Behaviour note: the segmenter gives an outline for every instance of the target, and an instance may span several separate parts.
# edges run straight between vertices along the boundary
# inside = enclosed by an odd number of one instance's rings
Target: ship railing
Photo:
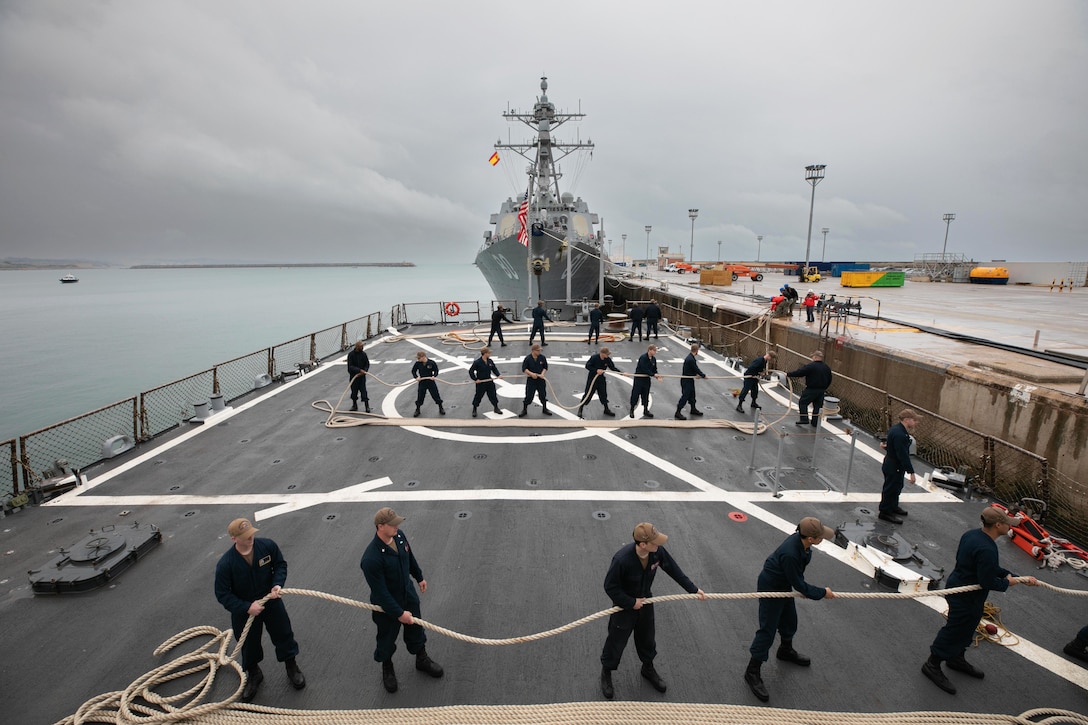
[[[474,325],[486,320],[482,315],[482,307],[480,301],[450,300],[434,302],[405,303],[398,306],[400,324],[415,325],[456,324]],[[490,311],[487,312],[486,321],[490,324]]]

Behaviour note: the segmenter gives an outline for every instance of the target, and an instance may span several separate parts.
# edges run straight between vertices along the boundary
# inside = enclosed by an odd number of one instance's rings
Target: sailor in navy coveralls
[[[532,344],[537,333],[539,332],[541,345],[546,347],[544,320],[553,321],[548,314],[543,301],[538,301],[537,307],[532,310],[532,318],[533,318],[529,343]]]
[[[383,612],[372,612],[372,618],[377,626],[377,642],[373,659],[383,664],[383,685],[388,692],[395,692],[398,686],[391,657],[396,649],[396,638],[404,624],[404,642],[409,653],[416,655],[416,669],[438,678],[443,676],[443,668],[431,659],[425,650],[426,636],[423,627],[414,623],[413,617],[421,617],[420,600],[411,579],[418,581],[420,592],[427,592],[427,584],[406,537],[398,528],[405,518],[396,514],[392,508],[384,507],[375,514],[375,535],[363,554],[360,565],[371,592],[370,602],[381,607]]]
[[[615,696],[610,671],[617,669],[628,640],[634,634],[636,651],[642,663],[642,675],[660,692],[666,692],[667,685],[654,669],[653,661],[656,656],[655,627],[653,604],[644,604],[644,599],[652,597],[651,588],[658,569],[663,570],[687,592],[698,594],[701,601],[707,598],[704,592],[693,584],[663,547],[668,537],[649,523],[639,523],[633,531],[633,542],[624,546],[613,557],[604,581],[604,588],[614,605],[623,609],[609,617],[608,635],[601,654],[602,671],[601,678],[602,695],[610,700]]]
[[[589,311],[589,321],[590,325],[587,340],[587,345],[593,342],[599,343],[600,331],[600,327],[603,317],[603,313],[600,309],[600,304],[594,304],[594,308]]]
[[[649,409],[649,394],[651,386],[651,377],[661,381],[662,377],[658,373],[656,357],[656,345],[650,345],[646,353],[640,356],[637,362],[630,400],[630,417],[634,419],[636,404],[641,401],[645,418],[654,418]]]
[[[834,539],[834,531],[813,517],[806,517],[800,521],[796,532],[790,535],[766,560],[757,581],[757,592],[788,592],[794,590],[813,600],[836,598],[831,589],[811,585],[804,580],[804,572],[812,557],[811,547],[825,539]],[[761,666],[768,658],[776,633],[781,634],[781,643],[776,655],[777,659],[791,662],[803,666],[810,666],[810,659],[794,650],[792,641],[798,627],[795,598],[761,598],[759,602],[758,619],[759,627],[750,647],[751,658],[743,678],[758,699],[764,702],[769,701],[769,694],[761,678]]]
[[[231,522],[227,530],[234,545],[219,559],[216,567],[214,589],[217,600],[230,612],[234,636],[239,637],[250,616],[256,617],[241,651],[242,665],[248,676],[242,695],[243,702],[251,702],[264,678],[258,664],[263,660],[262,633],[265,626],[275,647],[277,660],[285,663],[288,677],[295,689],[305,688],[305,679],[295,661],[299,648],[293,634],[291,622],[279,593],[286,580],[287,564],[277,544],[270,539],[254,537],[258,531],[249,520],[240,518]],[[256,602],[267,595],[272,597],[262,606]]]
[[[472,417],[477,417],[478,413],[477,409],[485,394],[492,404],[495,414],[502,414],[498,402],[496,386],[492,379],[492,374],[496,380],[502,378],[494,362],[490,358],[491,350],[487,347],[480,349],[480,357],[475,360],[469,368],[469,377],[476,382],[475,390],[472,402]]]
[[[682,413],[683,405],[690,404],[690,413],[695,416],[702,416],[703,412],[696,409],[695,376],[705,379],[706,375],[700,369],[696,360],[700,349],[699,343],[693,343],[690,347],[690,352],[684,359],[682,371],[683,376],[680,383],[682,395],[678,403],[675,418],[679,420],[686,420]]]
[[[604,415],[615,418],[615,413],[609,408],[606,377],[603,371],[608,370],[618,373],[620,372],[610,358],[610,349],[604,346],[597,354],[589,356],[584,366],[588,370],[583,402],[576,411],[579,418],[583,418],[583,410],[596,393],[604,407]]]
[[[885,441],[882,445],[887,451],[882,466],[884,479],[878,517],[893,524],[902,524],[903,520],[898,517],[907,515],[906,511],[899,506],[899,499],[904,486],[904,475],[909,475],[910,482],[914,483],[916,479],[910,456],[911,433],[917,423],[918,415],[913,409],[905,408],[899,414],[899,422],[890,428]]]
[[[985,603],[991,591],[1006,591],[1010,586],[1020,583],[1015,575],[1000,566],[996,538],[1008,535],[1009,529],[1019,523],[1019,519],[1009,517],[1003,510],[988,505],[980,514],[982,527],[967,532],[961,537],[956,554],[956,565],[947,580],[947,589],[974,584],[981,586],[980,590],[946,596],[948,607],[947,622],[938,633],[931,646],[931,655],[922,667],[922,672],[936,685],[950,694],[955,694],[956,688],[941,670],[941,661],[947,662],[949,668],[979,679],[984,678],[984,673],[965,660],[964,654],[984,613]],[[1036,586],[1039,582],[1033,577],[1026,577],[1029,586]]]

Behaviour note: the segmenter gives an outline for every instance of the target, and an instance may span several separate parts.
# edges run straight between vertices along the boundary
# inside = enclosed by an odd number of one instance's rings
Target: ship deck
[[[666,380],[652,384],[653,421],[603,418],[597,400],[586,406],[586,426],[571,413],[586,383],[584,328],[556,327],[546,348],[555,417],[545,426],[537,403],[519,420],[524,381],[515,375],[528,348],[524,331],[507,334],[508,347],[496,349],[502,414],[471,419],[467,369],[476,352],[440,342],[441,327],[407,329],[407,336],[369,341],[373,411],[395,423],[365,424],[366,415],[341,414],[335,427],[314,403],[325,400],[343,410],[347,380],[341,357],[288,382],[258,391],[200,425],[179,429],[85,473],[86,483],[73,492],[0,521],[3,645],[1,710],[7,723],[43,723],[62,719],[94,695],[119,690],[165,661],[151,650],[182,629],[202,625],[229,628],[229,617],[212,595],[214,563],[230,545],[225,526],[235,517],[246,516],[281,546],[290,567],[287,586],[368,601],[358,559],[373,535],[373,512],[387,504],[399,511],[429,586],[422,598],[423,619],[467,635],[511,638],[557,627],[611,606],[601,586],[611,557],[640,521],[651,521],[670,537],[666,547],[695,583],[709,593],[752,592],[764,560],[806,515],[835,525],[875,521],[882,454],[873,435],[860,434],[853,458],[842,423],[830,420],[817,433],[794,426],[786,389],[768,386],[760,396],[767,429],[753,440],[731,397],[740,377],[720,356],[703,352],[697,404],[716,425],[672,421],[686,341],[662,336],[657,359]],[[800,601],[797,648],[814,659],[810,669],[771,660],[762,671],[772,697],[768,707],[847,712],[953,711],[1016,714],[1040,706],[1083,712],[1088,701],[1088,670],[1060,654],[1085,621],[1084,597],[1021,586],[991,597],[1011,633],[1004,646],[985,641],[967,657],[987,673],[983,682],[950,673],[960,692],[950,697],[918,671],[943,620],[943,599]],[[607,628],[603,619],[540,641],[492,648],[430,633],[428,651],[447,671],[438,681],[416,672],[401,643],[395,658],[401,690],[386,694],[373,658],[374,626],[367,611],[310,597],[286,595],[308,687],[294,692],[265,639],[265,681],[253,704],[299,710],[420,708],[437,706],[599,702],[599,656]],[[632,643],[614,677],[617,701],[759,705],[741,678],[756,625],[756,600],[667,602],[657,606],[657,668],[670,687],[661,695],[642,679]],[[154,523],[163,533],[163,543],[108,586],[80,595],[33,595],[25,573],[95,529]],[[937,565],[951,571],[958,537],[974,525],[987,501],[908,482],[902,501],[911,514],[898,531]],[[807,581],[843,592],[890,592],[832,542],[822,543],[808,570]],[[439,363],[445,398],[447,417],[413,419],[415,386],[385,387],[405,380],[419,348]],[[1088,578],[1068,568],[1039,572],[1029,556],[1006,540],[998,541],[1004,566],[1063,588],[1088,593]],[[629,372],[645,346],[635,341],[610,344],[618,369]],[[631,378],[608,380],[613,409],[626,413]],[[653,589],[658,596],[683,592],[663,573]],[[238,681],[225,674],[211,698],[228,696]],[[428,398],[423,416],[438,412]]]

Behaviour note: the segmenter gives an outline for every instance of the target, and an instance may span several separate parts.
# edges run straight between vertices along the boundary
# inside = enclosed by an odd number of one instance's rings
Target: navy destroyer
[[[499,151],[513,151],[529,161],[527,191],[519,198],[509,197],[490,221],[495,229],[485,232],[483,245],[474,261],[499,300],[509,301],[514,309],[523,310],[541,299],[565,318],[571,317],[582,301],[598,295],[605,264],[604,237],[598,218],[581,198],[560,189],[561,172],[556,163],[570,154],[591,152],[594,147],[592,141],[564,143],[552,137],[552,132],[568,121],[583,118],[585,114],[559,112],[547,96],[547,77],[541,77],[540,94],[530,114],[509,110],[502,115],[509,121],[519,121],[535,131],[537,137],[524,143],[496,143],[493,162],[497,161]]]

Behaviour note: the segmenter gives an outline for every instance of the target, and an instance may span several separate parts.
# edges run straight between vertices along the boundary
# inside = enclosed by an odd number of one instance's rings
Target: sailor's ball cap
[[[251,538],[260,530],[255,528],[249,520],[244,518],[237,518],[230,523],[228,527],[228,534],[233,538],[243,538],[241,539]]]
[[[814,517],[806,517],[801,520],[798,526],[798,530],[802,536],[816,538],[833,540],[835,536],[834,530],[822,524],[820,520]]]
[[[386,524],[387,525],[398,526],[406,520],[405,517],[399,516],[391,507],[384,507],[375,514],[374,520],[375,526]]]
[[[660,532],[651,524],[646,521],[637,525],[633,531],[633,537],[636,542],[653,544],[659,546],[664,544],[667,540],[668,536]]]
[[[980,517],[984,525],[989,526],[999,523],[1005,523],[1011,527],[1021,524],[1021,519],[1008,516],[1005,511],[992,506],[987,506],[981,513]]]

